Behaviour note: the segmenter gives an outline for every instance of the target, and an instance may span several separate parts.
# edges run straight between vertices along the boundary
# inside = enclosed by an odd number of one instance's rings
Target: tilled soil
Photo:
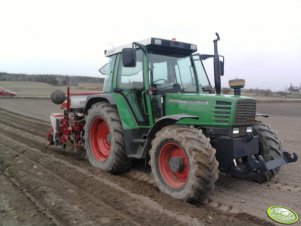
[[[159,192],[154,185],[151,174],[145,170],[141,170],[139,162],[127,173],[120,175],[112,175],[95,169],[86,161],[79,161],[74,153],[62,151],[58,148],[46,147],[44,143],[44,136],[49,126],[45,118],[35,119],[35,113],[26,112],[30,117],[16,114],[0,108],[0,184],[0,222],[4,225],[129,225],[264,225],[274,224],[267,217],[265,212],[268,207],[274,205],[283,205],[294,209],[297,213],[301,213],[301,162],[284,166],[278,175],[268,183],[260,184],[244,181],[221,175],[217,182],[215,190],[204,204],[193,205],[173,199]],[[278,129],[286,147],[297,152],[300,156],[301,117],[294,110],[294,105],[289,107],[292,115],[288,112],[287,116],[277,115],[273,108],[273,119],[264,119]],[[264,105],[259,105],[260,112],[267,112],[268,106]],[[30,109],[29,103],[24,100],[24,104]],[[299,110],[299,103],[295,110]]]

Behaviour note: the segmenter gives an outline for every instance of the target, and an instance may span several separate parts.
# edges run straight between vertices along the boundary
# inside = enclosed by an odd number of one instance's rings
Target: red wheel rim
[[[110,151],[110,142],[109,138],[110,132],[106,122],[100,117],[97,117],[92,123],[92,125],[89,132],[89,137],[90,147],[94,156],[96,160],[100,161],[104,161],[109,157]]]
[[[164,144],[160,151],[159,158],[159,167],[161,175],[166,184],[170,187],[174,189],[178,189],[184,186],[187,180],[189,172],[189,167],[187,155],[181,146],[175,143],[167,143],[165,144]],[[174,172],[170,167],[170,159],[174,157],[183,158],[183,169],[178,172]]]

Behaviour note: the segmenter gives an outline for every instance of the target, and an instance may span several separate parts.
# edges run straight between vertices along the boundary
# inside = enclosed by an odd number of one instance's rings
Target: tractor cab
[[[213,90],[207,75],[203,64],[204,56],[196,53],[197,49],[196,45],[170,40],[155,38],[148,39],[112,49],[105,52],[107,57],[109,58],[109,62],[99,70],[101,74],[105,75],[104,92],[114,92],[122,95],[133,112],[136,120],[138,124],[151,125],[165,115],[165,108],[164,104],[167,95],[173,93],[184,94],[193,94],[212,93]],[[214,55],[205,55],[208,57]]]

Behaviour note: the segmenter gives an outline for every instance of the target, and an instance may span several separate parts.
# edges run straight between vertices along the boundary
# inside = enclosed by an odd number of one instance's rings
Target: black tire
[[[95,103],[89,111],[86,119],[85,132],[85,141],[86,151],[88,158],[89,162],[95,167],[112,173],[120,173],[125,171],[129,168],[131,164],[131,160],[127,157],[125,149],[125,144],[122,125],[120,119],[117,109],[113,106],[108,103]],[[97,142],[94,140],[100,138],[92,134],[92,132],[96,122],[100,120],[100,123],[104,123],[107,125],[108,133],[106,137],[107,141],[105,143],[109,144],[109,154],[102,159],[100,154],[96,151],[102,151],[101,148],[96,148],[93,142]]]
[[[200,130],[184,126],[173,125],[165,127],[156,134],[156,136],[152,142],[152,146],[150,152],[150,164],[155,181],[160,191],[180,200],[191,202],[195,203],[204,200],[214,188],[219,173],[218,168],[218,162],[215,156],[215,149],[211,146],[209,137],[208,139]],[[188,164],[183,168],[188,167],[188,175],[184,182],[179,182],[184,184],[178,188],[172,187],[164,175],[165,168],[161,166],[162,164],[160,158],[163,158],[162,152],[165,152],[165,147],[170,144],[178,146],[180,148],[184,151],[188,161]]]
[[[258,135],[259,139],[259,154],[262,155],[263,159],[266,161],[272,160],[279,157],[283,155],[282,152],[283,149],[282,142],[278,136],[278,133],[269,126],[261,123],[258,123],[253,126],[253,130],[254,134]],[[266,182],[270,180],[280,171],[280,167],[278,168],[267,171],[264,173],[257,173],[257,177],[254,181],[259,183]]]

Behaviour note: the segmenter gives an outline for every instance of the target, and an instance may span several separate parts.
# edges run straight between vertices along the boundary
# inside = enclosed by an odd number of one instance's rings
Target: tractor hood
[[[166,115],[168,115],[184,113],[195,116],[198,116],[198,119],[183,119],[178,123],[208,126],[219,126],[226,127],[230,126],[249,125],[253,124],[255,122],[256,110],[256,101],[250,98],[242,96],[223,95],[207,94],[192,94],[174,93],[166,94],[165,103],[165,111]]]

